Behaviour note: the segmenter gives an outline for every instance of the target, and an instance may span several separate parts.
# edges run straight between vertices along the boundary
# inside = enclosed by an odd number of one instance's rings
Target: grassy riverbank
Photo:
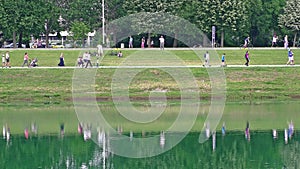
[[[300,68],[294,67],[272,68],[225,68],[226,82],[226,89],[227,101],[238,102],[254,102],[275,101],[298,100],[300,97]],[[1,92],[0,100],[2,104],[28,104],[35,103],[39,104],[50,103],[60,103],[72,101],[72,79],[74,70],[70,69],[2,69],[1,74],[0,92]],[[164,91],[166,95],[169,99],[180,99],[180,89],[176,81],[170,75],[163,71],[158,69],[147,69],[140,72],[132,81],[129,87],[130,95],[133,100],[147,100],[150,93],[155,90]],[[116,69],[98,69],[96,75],[96,80],[95,84],[91,84],[95,89],[95,94],[99,101],[111,101],[111,90],[112,78]],[[200,68],[192,68],[191,71],[199,87],[200,95],[201,99],[205,100],[209,100],[211,95],[211,86],[209,77],[206,69]]]

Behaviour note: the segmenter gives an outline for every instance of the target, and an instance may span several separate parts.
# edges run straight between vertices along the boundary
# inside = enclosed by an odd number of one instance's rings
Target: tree
[[[148,34],[147,43],[150,48],[151,36],[151,34],[156,31],[153,29],[157,29],[161,30],[169,24],[170,27],[174,26],[171,24],[177,24],[171,22],[160,20],[159,16],[161,15],[163,19],[164,14],[175,15],[180,9],[183,3],[183,1],[177,0],[171,2],[163,0],[134,0],[132,1],[125,1],[123,5],[124,9],[128,11],[129,14],[133,14],[141,12],[145,12],[142,14],[140,14],[136,20],[135,24],[131,26],[133,26],[135,30],[139,30],[140,33],[146,33]],[[177,34],[176,30],[172,30],[172,34],[173,32],[175,38]],[[173,43],[177,44],[177,41]],[[151,17],[152,15],[156,17]],[[139,22],[141,21],[146,21],[144,22]],[[169,28],[164,28],[167,29]]]
[[[223,1],[215,0],[204,0],[200,2],[199,3],[199,7],[197,12],[198,16],[198,24],[199,28],[205,32],[207,34],[211,32],[211,30],[212,26],[216,26],[218,31],[220,31],[221,35],[221,45],[223,48],[224,44],[224,33],[226,29],[228,29],[232,31],[244,31],[247,25],[247,22],[248,16],[246,12],[246,1],[232,0],[221,0]]]
[[[281,27],[285,27],[290,30],[294,32],[294,36],[293,47],[295,47],[295,45],[297,37],[297,33],[299,32],[300,28],[300,14],[299,16],[300,10],[300,0],[289,0],[286,2],[286,6],[284,8],[284,12],[279,17],[279,26]]]
[[[81,40],[82,42],[83,47],[84,45],[84,40],[87,35],[87,34],[89,31],[89,29],[87,25],[83,22],[76,21],[72,23],[71,30],[73,34],[74,42],[74,44],[76,40]]]

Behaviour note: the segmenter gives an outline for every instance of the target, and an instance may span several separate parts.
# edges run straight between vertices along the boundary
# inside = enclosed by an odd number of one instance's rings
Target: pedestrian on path
[[[249,54],[248,50],[247,52],[246,50],[245,57],[246,61],[245,65],[248,66],[249,66],[250,59]]]
[[[141,40],[141,48],[145,48],[145,39],[144,36]]]
[[[225,58],[225,57],[226,56],[224,52],[221,58],[222,64],[221,66],[223,67],[226,67]]]
[[[27,51],[24,55],[24,61],[22,65],[23,68],[26,63],[27,67],[29,67],[29,59]]]
[[[164,48],[165,40],[163,36],[161,35],[160,39],[159,37],[160,45],[160,50],[164,50]]]
[[[287,49],[288,47],[288,37],[289,36],[285,35],[284,40],[284,48]]]
[[[206,53],[204,55],[204,59],[205,61],[203,65],[205,67],[206,66],[210,66],[209,63],[210,55],[209,57],[209,53],[207,50]]]
[[[85,68],[89,67],[87,66],[90,65],[90,67],[93,67],[91,61],[91,56],[89,52],[87,52],[86,51],[84,59],[85,57],[86,60],[86,64]]]
[[[6,51],[5,57],[6,61],[6,62],[5,66],[11,68],[10,63],[10,58],[9,51]]]
[[[4,53],[2,56],[2,67],[3,69],[6,65],[6,61]]]
[[[288,60],[287,65],[294,65],[294,55],[291,49],[288,49]]]
[[[131,35],[129,38],[129,48],[133,48],[133,39]]]

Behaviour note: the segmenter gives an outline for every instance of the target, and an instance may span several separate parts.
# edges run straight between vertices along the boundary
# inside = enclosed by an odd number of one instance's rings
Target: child
[[[291,49],[289,49],[288,52],[288,60],[287,65],[294,65],[294,55]]]
[[[226,66],[225,59],[225,52],[222,56],[221,61],[222,59],[222,65],[220,66],[225,67]]]
[[[119,57],[122,57],[123,55],[121,51],[118,51],[120,52],[116,55]]]
[[[78,57],[77,61],[78,67],[84,67],[84,63],[82,57]]]

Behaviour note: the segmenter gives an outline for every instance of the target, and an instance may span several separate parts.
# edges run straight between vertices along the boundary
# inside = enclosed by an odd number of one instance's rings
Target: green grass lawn
[[[300,68],[294,67],[272,68],[260,68],[251,67],[247,68],[225,68],[226,82],[226,87],[227,101],[238,102],[264,102],[276,100],[280,101],[289,100],[298,100],[300,97]],[[31,103],[42,104],[50,102],[59,104],[60,103],[70,102],[72,99],[72,78],[74,71],[73,69],[0,69],[1,78],[0,89],[1,94],[0,98],[1,104],[12,104],[17,103],[26,104]],[[167,73],[162,70],[156,69],[145,69],[136,75],[129,86],[130,96],[135,100],[147,100],[150,93],[154,90],[165,90],[166,94],[169,99],[176,99],[180,98],[180,89],[176,81]],[[112,78],[116,69],[98,69],[96,75],[96,80],[95,84],[90,84],[94,87],[96,95],[99,99],[111,100],[111,90]],[[200,68],[192,68],[191,71],[199,87],[201,99],[209,100],[211,93],[211,87],[209,77],[206,69]]]
[[[64,53],[66,66],[75,66],[77,58],[81,55],[86,51],[95,52],[95,50],[81,50],[77,49],[71,50],[55,50],[23,49],[16,49],[18,50],[9,49],[11,58],[11,66],[22,66],[24,53],[27,52],[31,59],[38,57],[38,64],[41,66],[47,66],[56,67],[59,62],[59,57],[61,53]],[[281,65],[287,63],[287,51],[283,49],[276,49],[272,50],[268,49],[250,49],[251,64],[258,65]],[[100,58],[100,65],[109,66],[113,66],[118,65],[124,61],[129,57],[133,55],[140,55],[141,60],[143,60],[143,56],[148,55],[154,55],[159,51],[147,50],[129,50],[123,49],[123,58],[119,58],[115,56],[110,56],[111,50],[106,50],[104,58]],[[206,50],[196,50],[196,52],[191,50],[178,50],[170,51],[166,51],[166,53],[176,56],[184,61],[186,65],[201,65],[203,64],[201,60],[205,51]],[[244,59],[245,49],[229,50],[225,50],[219,49],[215,51],[210,51],[211,55],[217,55],[219,59],[224,52],[226,55],[226,61],[228,65],[241,65],[245,63]],[[300,49],[294,49],[295,61],[297,65],[297,58],[300,54]],[[6,50],[0,49],[0,54],[4,54]],[[96,60],[96,57],[92,57],[92,60],[95,64]],[[155,64],[162,63],[158,59]],[[215,64],[220,64],[220,59],[219,61]]]

